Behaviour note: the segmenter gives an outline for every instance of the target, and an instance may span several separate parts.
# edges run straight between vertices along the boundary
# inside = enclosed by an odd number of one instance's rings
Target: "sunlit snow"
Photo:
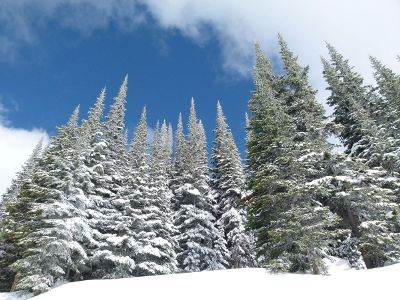
[[[168,275],[108,280],[92,280],[65,284],[35,298],[35,300],[64,300],[92,299],[96,300],[141,299],[220,299],[311,299],[397,299],[398,291],[398,279],[400,272],[400,264],[393,265],[375,269],[365,270],[359,270],[349,269],[348,265],[342,260],[336,259],[331,262],[330,271],[331,275],[325,276],[306,274],[271,274],[264,269],[259,268],[239,269]],[[16,294],[0,294],[0,300],[17,300]]]

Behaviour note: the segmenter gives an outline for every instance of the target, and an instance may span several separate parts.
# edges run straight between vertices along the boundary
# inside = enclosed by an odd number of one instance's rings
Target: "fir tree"
[[[185,154],[186,139],[184,135],[183,128],[182,115],[180,112],[179,116],[175,136],[176,136],[175,143],[175,152],[174,167],[177,173],[183,173],[184,164],[186,159]]]
[[[378,124],[385,127],[392,135],[398,138],[399,117],[398,116],[400,97],[400,76],[396,74],[376,58],[370,57],[371,63],[374,69],[374,76],[377,84],[377,88],[379,95],[374,107],[374,114],[379,116]]]
[[[130,151],[129,152],[129,157],[130,163],[132,167],[140,172],[140,169],[142,169],[148,159],[146,158],[147,150],[147,132],[146,111],[146,107],[144,107],[141,116],[139,123],[136,128]]]
[[[168,172],[170,161],[170,153],[166,150],[168,142],[168,130],[165,121],[160,129],[156,125],[152,149],[151,164],[149,170],[149,174],[146,192],[144,194],[147,204],[143,206],[141,212],[144,222],[138,237],[139,242],[144,250],[137,256],[137,275],[149,275],[175,273],[177,270],[177,264],[175,251],[176,243],[174,238],[176,230],[173,224],[171,206],[170,200],[171,196],[168,186]]]
[[[314,132],[307,133],[309,124],[298,127],[295,126],[295,115],[302,113],[295,110],[291,111],[289,104],[298,106],[299,111],[304,108],[303,102],[315,100],[305,98],[314,95],[301,75],[305,73],[296,63],[296,61],[281,40],[282,51],[288,72],[286,84],[282,79],[278,85],[275,80],[271,83],[270,78],[274,78],[271,65],[261,53],[256,54],[255,81],[256,90],[250,99],[249,106],[251,114],[250,125],[251,134],[248,143],[248,168],[249,172],[248,187],[253,191],[248,201],[250,206],[249,220],[258,237],[258,255],[262,263],[275,270],[288,271],[294,271],[311,269],[315,273],[324,273],[325,269],[322,259],[329,244],[333,242],[336,236],[337,232],[329,230],[339,221],[337,216],[331,214],[329,209],[316,200],[313,193],[307,190],[306,181],[308,176],[316,174],[308,174],[309,166],[301,167],[306,156],[297,146],[299,137],[307,141],[304,136],[310,135]],[[313,158],[310,162],[313,166],[316,158],[324,156],[311,149],[305,149]]]
[[[394,202],[394,193],[384,184],[392,181],[383,170],[369,168],[362,159],[353,157],[351,159],[344,154],[335,154],[331,160],[331,167],[327,170],[326,177],[309,183],[320,190],[320,194],[324,196],[331,209],[342,217],[341,225],[345,228],[349,228],[351,232],[338,248],[338,253],[335,249],[334,254],[347,258],[353,267],[360,268],[366,267],[370,268],[382,266],[387,261],[393,262],[398,260],[399,254],[398,214],[399,208]]]
[[[328,104],[334,107],[333,118],[333,124],[336,125],[336,130],[339,134],[338,135],[346,148],[345,153],[355,155],[360,153],[368,146],[359,144],[357,150],[352,146],[362,138],[361,125],[353,117],[351,107],[351,102],[355,102],[369,112],[371,109],[371,97],[368,89],[364,86],[362,77],[354,71],[347,60],[340,54],[331,45],[327,44],[331,60],[329,64],[328,60],[322,59],[324,69],[323,73],[326,80],[329,85],[327,89],[331,91],[331,95],[327,99]]]
[[[94,195],[90,196],[94,204],[91,214],[90,226],[94,229],[93,237],[99,246],[91,250],[89,258],[91,269],[91,278],[118,278],[132,276],[135,270],[135,263],[133,255],[137,248],[136,240],[130,235],[131,229],[132,216],[127,213],[127,209],[130,205],[130,201],[126,196],[131,188],[127,179],[129,173],[127,168],[126,141],[124,126],[125,108],[128,76],[126,76],[114,101],[107,116],[107,121],[101,126],[103,131],[100,135],[91,156],[97,159],[93,168],[95,172],[94,181]]]
[[[193,100],[192,98],[188,127],[189,136],[187,141],[183,142],[183,135],[181,126],[178,123],[177,138],[176,159],[180,158],[177,154],[181,155],[182,161],[177,160],[182,164],[175,164],[182,169],[176,169],[175,177],[171,184],[171,187],[174,195],[175,213],[174,220],[179,233],[177,237],[178,246],[177,257],[180,268],[184,271],[189,272],[207,270],[222,269],[228,266],[229,255],[223,235],[223,232],[215,226],[215,222],[213,200],[209,184],[205,136],[203,126],[197,119]]]
[[[11,230],[7,233],[14,238],[19,259],[9,267],[15,274],[12,290],[27,290],[35,293],[39,293],[47,290],[60,280],[70,280],[79,279],[82,272],[85,268],[86,254],[84,249],[77,239],[81,233],[80,221],[82,214],[80,206],[73,197],[73,163],[78,155],[75,147],[78,143],[78,109],[76,109],[65,127],[60,128],[58,135],[53,139],[40,160],[32,175],[32,180],[22,185],[16,205],[7,207],[7,212],[10,216],[4,227]]]
[[[40,159],[43,148],[43,140],[40,140],[33,150],[32,154],[22,167],[22,170],[17,173],[15,177],[12,181],[10,186],[2,196],[0,203],[0,220],[4,219],[6,216],[4,215],[5,211],[5,205],[12,205],[17,199],[21,185],[25,182],[30,180],[33,171],[36,165],[38,160]]]
[[[6,292],[10,290],[12,281],[15,274],[10,270],[9,266],[18,259],[16,248],[16,236],[11,235],[12,229],[10,225],[15,222],[10,221],[11,216],[7,213],[7,207],[12,207],[17,205],[21,187],[25,184],[28,184],[31,180],[35,168],[41,156],[43,146],[41,140],[34,149],[30,157],[23,166],[21,171],[17,173],[10,186],[2,197],[2,201],[0,203],[0,291]]]
[[[104,105],[106,94],[106,88],[103,88],[100,93],[96,100],[94,107],[90,108],[88,115],[88,119],[83,121],[82,126],[82,131],[86,133],[89,137],[89,145],[85,145],[88,147],[93,147],[97,143],[99,139],[102,134],[101,127],[101,123],[104,111]]]
[[[253,266],[254,262],[253,252],[254,250],[254,241],[251,235],[245,231],[245,212],[243,208],[239,207],[241,200],[245,195],[244,191],[245,187],[245,179],[240,157],[231,132],[226,122],[220,103],[218,101],[217,108],[217,113],[214,143],[212,151],[211,161],[213,166],[212,171],[212,185],[214,189],[217,203],[217,225],[222,228],[230,255],[230,267],[235,268]]]
[[[332,187],[331,196],[328,196],[331,207],[342,216],[344,223],[349,225],[352,233],[351,237],[361,253],[367,268],[381,266],[387,261],[395,261],[398,256],[397,212],[398,208],[396,202],[399,189],[397,182],[397,173],[398,159],[396,153],[396,141],[387,122],[390,111],[386,112],[389,101],[378,98],[365,87],[363,87],[361,77],[353,71],[346,60],[332,47],[328,46],[332,60],[332,65],[323,60],[324,66],[324,74],[331,89],[330,104],[334,106],[336,115],[341,117],[333,120],[342,127],[341,136],[347,146],[347,153],[353,156],[351,160],[339,155],[335,157],[336,162],[328,181]],[[376,73],[379,86],[385,90],[384,84]],[[384,72],[377,60],[373,61],[376,68]],[[342,170],[339,176],[331,176],[337,173],[340,164]],[[390,78],[395,79],[387,73]]]

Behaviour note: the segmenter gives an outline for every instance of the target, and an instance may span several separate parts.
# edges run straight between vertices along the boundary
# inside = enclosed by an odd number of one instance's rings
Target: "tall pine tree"
[[[61,280],[75,280],[80,278],[80,274],[84,271],[86,262],[86,251],[78,241],[80,234],[80,220],[82,216],[81,206],[78,199],[74,197],[73,173],[74,169],[74,163],[78,154],[76,146],[79,138],[78,119],[78,107],[72,115],[67,125],[60,128],[57,136],[53,139],[40,160],[32,175],[32,180],[22,185],[20,191],[17,204],[7,208],[9,216],[6,226],[11,229],[9,234],[15,236],[16,249],[19,259],[9,267],[15,274],[12,290],[26,290],[36,293],[45,291]]]
[[[254,78],[256,89],[249,102],[249,107],[251,114],[249,128],[251,132],[248,144],[248,168],[249,172],[248,187],[253,191],[248,201],[250,206],[249,223],[258,235],[258,255],[263,264],[275,270],[288,271],[295,271],[311,269],[315,273],[324,273],[325,269],[322,259],[328,246],[336,238],[336,232],[329,229],[338,222],[338,217],[330,213],[329,209],[325,207],[308,191],[304,181],[312,174],[308,174],[308,166],[302,168],[302,160],[307,159],[311,156],[310,164],[314,164],[319,157],[323,158],[323,153],[315,153],[323,149],[305,149],[298,146],[307,135],[314,134],[306,124],[296,127],[295,114],[301,114],[305,106],[303,102],[310,101],[317,109],[312,97],[314,93],[308,86],[304,78],[305,72],[299,67],[285,43],[281,40],[282,54],[287,72],[286,80],[280,79],[273,75],[271,65],[263,54],[256,47],[256,62]],[[291,110],[291,105],[298,107]]]
[[[106,121],[102,126],[102,132],[99,136],[99,140],[94,148],[95,152],[93,154],[96,159],[96,164],[92,167],[96,171],[95,182],[95,194],[91,197],[94,202],[94,208],[92,212],[91,226],[95,229],[94,239],[100,245],[90,252],[91,278],[118,278],[130,276],[134,273],[135,267],[135,262],[132,256],[133,249],[137,248],[135,242],[129,235],[130,230],[129,226],[131,218],[126,212],[126,207],[128,207],[130,202],[126,195],[125,182],[126,184],[127,168],[126,142],[124,124],[128,77],[126,76],[113,103],[110,108]]]
[[[17,173],[16,177],[12,181],[10,186],[2,197],[2,201],[0,203],[0,292],[5,291],[6,292],[10,290],[12,281],[15,274],[10,270],[9,266],[18,259],[18,252],[15,250],[17,246],[16,243],[17,236],[13,235],[13,230],[15,227],[15,223],[11,220],[9,215],[7,212],[7,207],[10,208],[17,205],[21,187],[25,184],[27,184],[31,181],[32,175],[41,156],[43,148],[42,141],[40,141],[34,149],[30,157],[23,166],[21,171]]]
[[[211,158],[212,166],[212,186],[215,192],[215,196],[217,203],[217,224],[223,230],[228,249],[230,253],[230,267],[235,268],[253,266],[254,262],[253,251],[254,253],[254,240],[250,233],[245,231],[246,221],[245,211],[241,205],[242,198],[245,196],[245,179],[240,157],[231,132],[226,122],[220,103],[218,101],[217,108],[216,126],[214,130],[214,144]]]
[[[224,237],[222,231],[216,227],[215,222],[214,200],[211,195],[211,190],[209,184],[205,136],[202,124],[198,121],[194,105],[194,100],[192,99],[188,124],[188,129],[189,135],[186,142],[183,138],[182,125],[178,125],[177,133],[176,162],[175,178],[172,182],[171,187],[174,195],[175,217],[174,215],[175,225],[179,232],[177,239],[178,244],[177,257],[180,268],[184,271],[189,272],[207,270],[223,269],[228,266],[229,255]]]

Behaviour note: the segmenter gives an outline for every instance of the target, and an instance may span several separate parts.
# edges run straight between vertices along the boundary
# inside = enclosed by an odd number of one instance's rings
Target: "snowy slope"
[[[85,299],[104,300],[131,299],[222,299],[309,299],[398,299],[399,295],[398,283],[400,272],[400,264],[377,269],[356,271],[350,270],[339,261],[336,267],[332,269],[332,275],[326,276],[291,274],[272,275],[263,269],[241,269],[170,275],[110,280],[98,280],[70,283],[58,287],[47,293],[37,296],[33,300],[70,300]],[[10,294],[0,294],[0,300],[12,300],[21,298],[15,298]]]

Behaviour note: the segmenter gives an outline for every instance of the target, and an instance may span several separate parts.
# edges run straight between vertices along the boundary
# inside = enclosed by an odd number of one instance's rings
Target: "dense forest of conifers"
[[[85,119],[79,119],[79,107],[75,109],[67,124],[58,129],[58,134],[45,146],[39,144],[3,196],[0,205],[0,291],[22,290],[40,294],[60,282],[90,279],[113,278],[258,266],[281,272],[299,272],[326,273],[324,258],[334,256],[347,259],[354,268],[374,268],[400,259],[400,77],[374,57],[370,58],[376,81],[376,85],[365,85],[362,78],[336,49],[328,45],[329,59],[322,59],[325,78],[330,92],[327,102],[333,109],[333,115],[327,118],[321,104],[316,101],[316,92],[308,83],[308,67],[301,66],[283,39],[279,37],[280,51],[285,74],[274,74],[271,63],[257,44],[255,48],[254,88],[248,106],[246,159],[244,166],[219,102],[210,159],[203,125],[196,115],[195,104],[192,100],[186,129],[180,114],[176,131],[164,121],[155,126],[153,139],[149,142],[145,108],[136,129],[132,141],[128,142],[124,121],[128,81],[126,77],[106,116],[103,109],[107,92],[103,89]],[[335,152],[327,139],[332,133],[341,140],[345,148],[343,153]]]

